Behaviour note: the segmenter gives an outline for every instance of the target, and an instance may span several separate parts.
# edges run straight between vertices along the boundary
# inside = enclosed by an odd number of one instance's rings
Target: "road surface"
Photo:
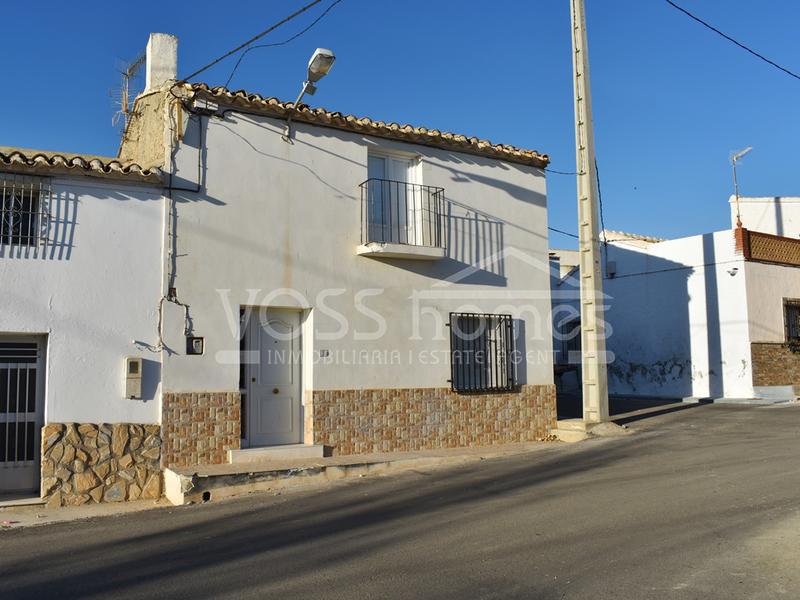
[[[167,508],[113,517],[0,532],[0,598],[344,598],[514,598],[593,599],[696,598],[745,599],[800,598],[800,406],[755,407],[694,405],[686,409],[630,423],[634,435],[594,440],[573,445],[557,444],[529,455],[483,461],[459,467],[342,482],[326,489],[278,495],[264,494],[192,507]]]

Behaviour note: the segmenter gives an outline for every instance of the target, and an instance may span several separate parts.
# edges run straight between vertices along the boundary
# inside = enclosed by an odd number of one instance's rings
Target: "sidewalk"
[[[165,496],[157,501],[146,500],[118,503],[106,503],[48,509],[43,505],[0,507],[0,536],[3,530],[132,513],[158,508],[204,501],[203,494],[208,492],[207,500],[217,500],[234,496],[269,491],[280,493],[291,490],[304,490],[330,486],[337,480],[387,475],[413,469],[430,470],[480,460],[530,453],[553,447],[552,442],[531,442],[505,445],[430,450],[413,452],[384,453],[298,460],[285,460],[254,463],[213,465],[165,470],[165,481],[173,472],[185,486],[191,483],[191,489],[182,492],[179,501],[170,502]]]

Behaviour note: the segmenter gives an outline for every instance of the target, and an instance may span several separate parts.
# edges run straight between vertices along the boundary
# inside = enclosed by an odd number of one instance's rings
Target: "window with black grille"
[[[46,226],[47,220],[44,210],[46,206],[45,198],[49,193],[49,183],[47,179],[16,175],[0,174],[0,245],[19,246],[34,246],[38,245],[42,236],[42,229]]]
[[[477,393],[511,391],[517,385],[514,359],[514,340],[513,321],[511,315],[502,315],[471,313],[450,313],[451,388],[455,391],[465,393]]]
[[[800,343],[800,300],[796,299],[784,299],[784,308],[785,330],[786,342],[795,343]]]

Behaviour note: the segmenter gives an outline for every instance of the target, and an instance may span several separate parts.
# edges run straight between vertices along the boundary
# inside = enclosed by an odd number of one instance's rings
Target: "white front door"
[[[0,492],[36,491],[38,496],[40,464],[40,443],[43,409],[43,343],[31,338],[0,338]]]
[[[245,339],[247,362],[245,366],[247,413],[247,439],[250,447],[302,443],[301,354],[300,311],[260,307],[252,309]]]

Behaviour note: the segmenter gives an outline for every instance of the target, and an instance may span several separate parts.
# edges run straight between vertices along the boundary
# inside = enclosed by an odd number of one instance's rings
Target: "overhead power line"
[[[301,36],[311,29],[321,20],[338,4],[343,0],[334,0],[321,14],[306,27],[294,35],[283,41],[274,43],[254,45],[249,47],[242,52],[232,70],[225,84],[226,89],[228,87],[241,63],[250,51],[262,48],[282,46],[288,44]]]
[[[800,80],[800,75],[780,65],[754,50],[736,40],[677,4],[671,0],[664,0],[671,6],[707,28],[713,31],[734,44],[765,62],[794,78]]]
[[[305,12],[323,0],[314,0],[293,13],[279,22],[271,26],[265,30],[249,39],[235,48],[224,54],[203,67],[197,70],[184,78],[183,81],[187,81],[193,78],[234,54],[283,25]]]
[[[558,229],[552,227],[548,227],[548,230],[573,238],[578,238],[580,237],[576,234],[568,232]]]
[[[569,175],[571,176],[582,175],[582,173],[572,172],[563,171],[547,168],[542,169],[548,173],[552,173],[562,175]]]

